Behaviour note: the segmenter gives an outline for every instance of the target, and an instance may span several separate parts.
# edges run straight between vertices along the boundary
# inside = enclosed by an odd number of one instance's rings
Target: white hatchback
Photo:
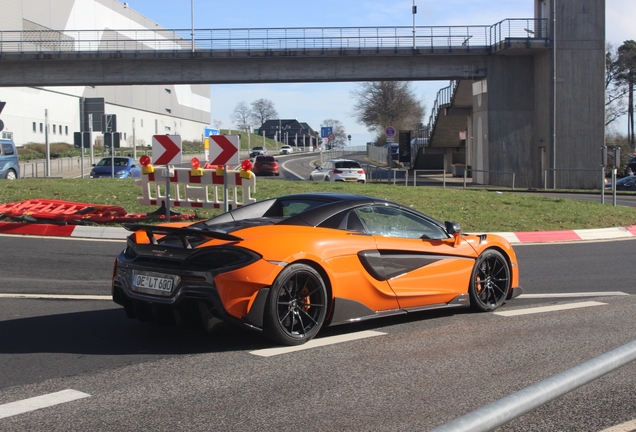
[[[283,145],[280,149],[280,154],[289,154],[293,153],[293,149],[291,146],[287,145]]]
[[[366,183],[366,175],[364,170],[358,161],[345,159],[334,159],[326,162],[315,170],[311,172],[309,179],[313,181],[330,181],[353,182]]]

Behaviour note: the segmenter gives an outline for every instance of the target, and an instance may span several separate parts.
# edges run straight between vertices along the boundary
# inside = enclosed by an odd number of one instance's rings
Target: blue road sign
[[[321,138],[328,138],[329,136],[333,131],[333,127],[321,127]]]

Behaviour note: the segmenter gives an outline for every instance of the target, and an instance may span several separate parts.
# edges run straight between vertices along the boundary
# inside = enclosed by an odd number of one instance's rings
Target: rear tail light
[[[365,174],[365,171],[364,170],[360,170],[356,173],[361,174]]]
[[[342,174],[343,172],[343,171],[336,169],[332,170],[332,173],[335,174]]]

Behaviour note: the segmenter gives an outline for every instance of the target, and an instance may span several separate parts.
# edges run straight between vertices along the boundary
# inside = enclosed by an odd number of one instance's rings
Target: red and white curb
[[[511,244],[585,241],[623,239],[636,237],[636,225],[633,226],[593,229],[567,230],[532,232],[498,232],[494,233],[506,238]],[[102,227],[66,225],[31,224],[11,222],[0,222],[0,234],[30,235],[80,238],[124,240],[130,233],[123,228],[115,227]]]

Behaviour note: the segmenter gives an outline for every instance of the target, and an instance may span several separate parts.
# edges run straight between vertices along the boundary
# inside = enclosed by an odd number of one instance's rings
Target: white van
[[[0,139],[0,179],[14,180],[20,178],[20,168],[17,150],[13,141],[9,139]]]

